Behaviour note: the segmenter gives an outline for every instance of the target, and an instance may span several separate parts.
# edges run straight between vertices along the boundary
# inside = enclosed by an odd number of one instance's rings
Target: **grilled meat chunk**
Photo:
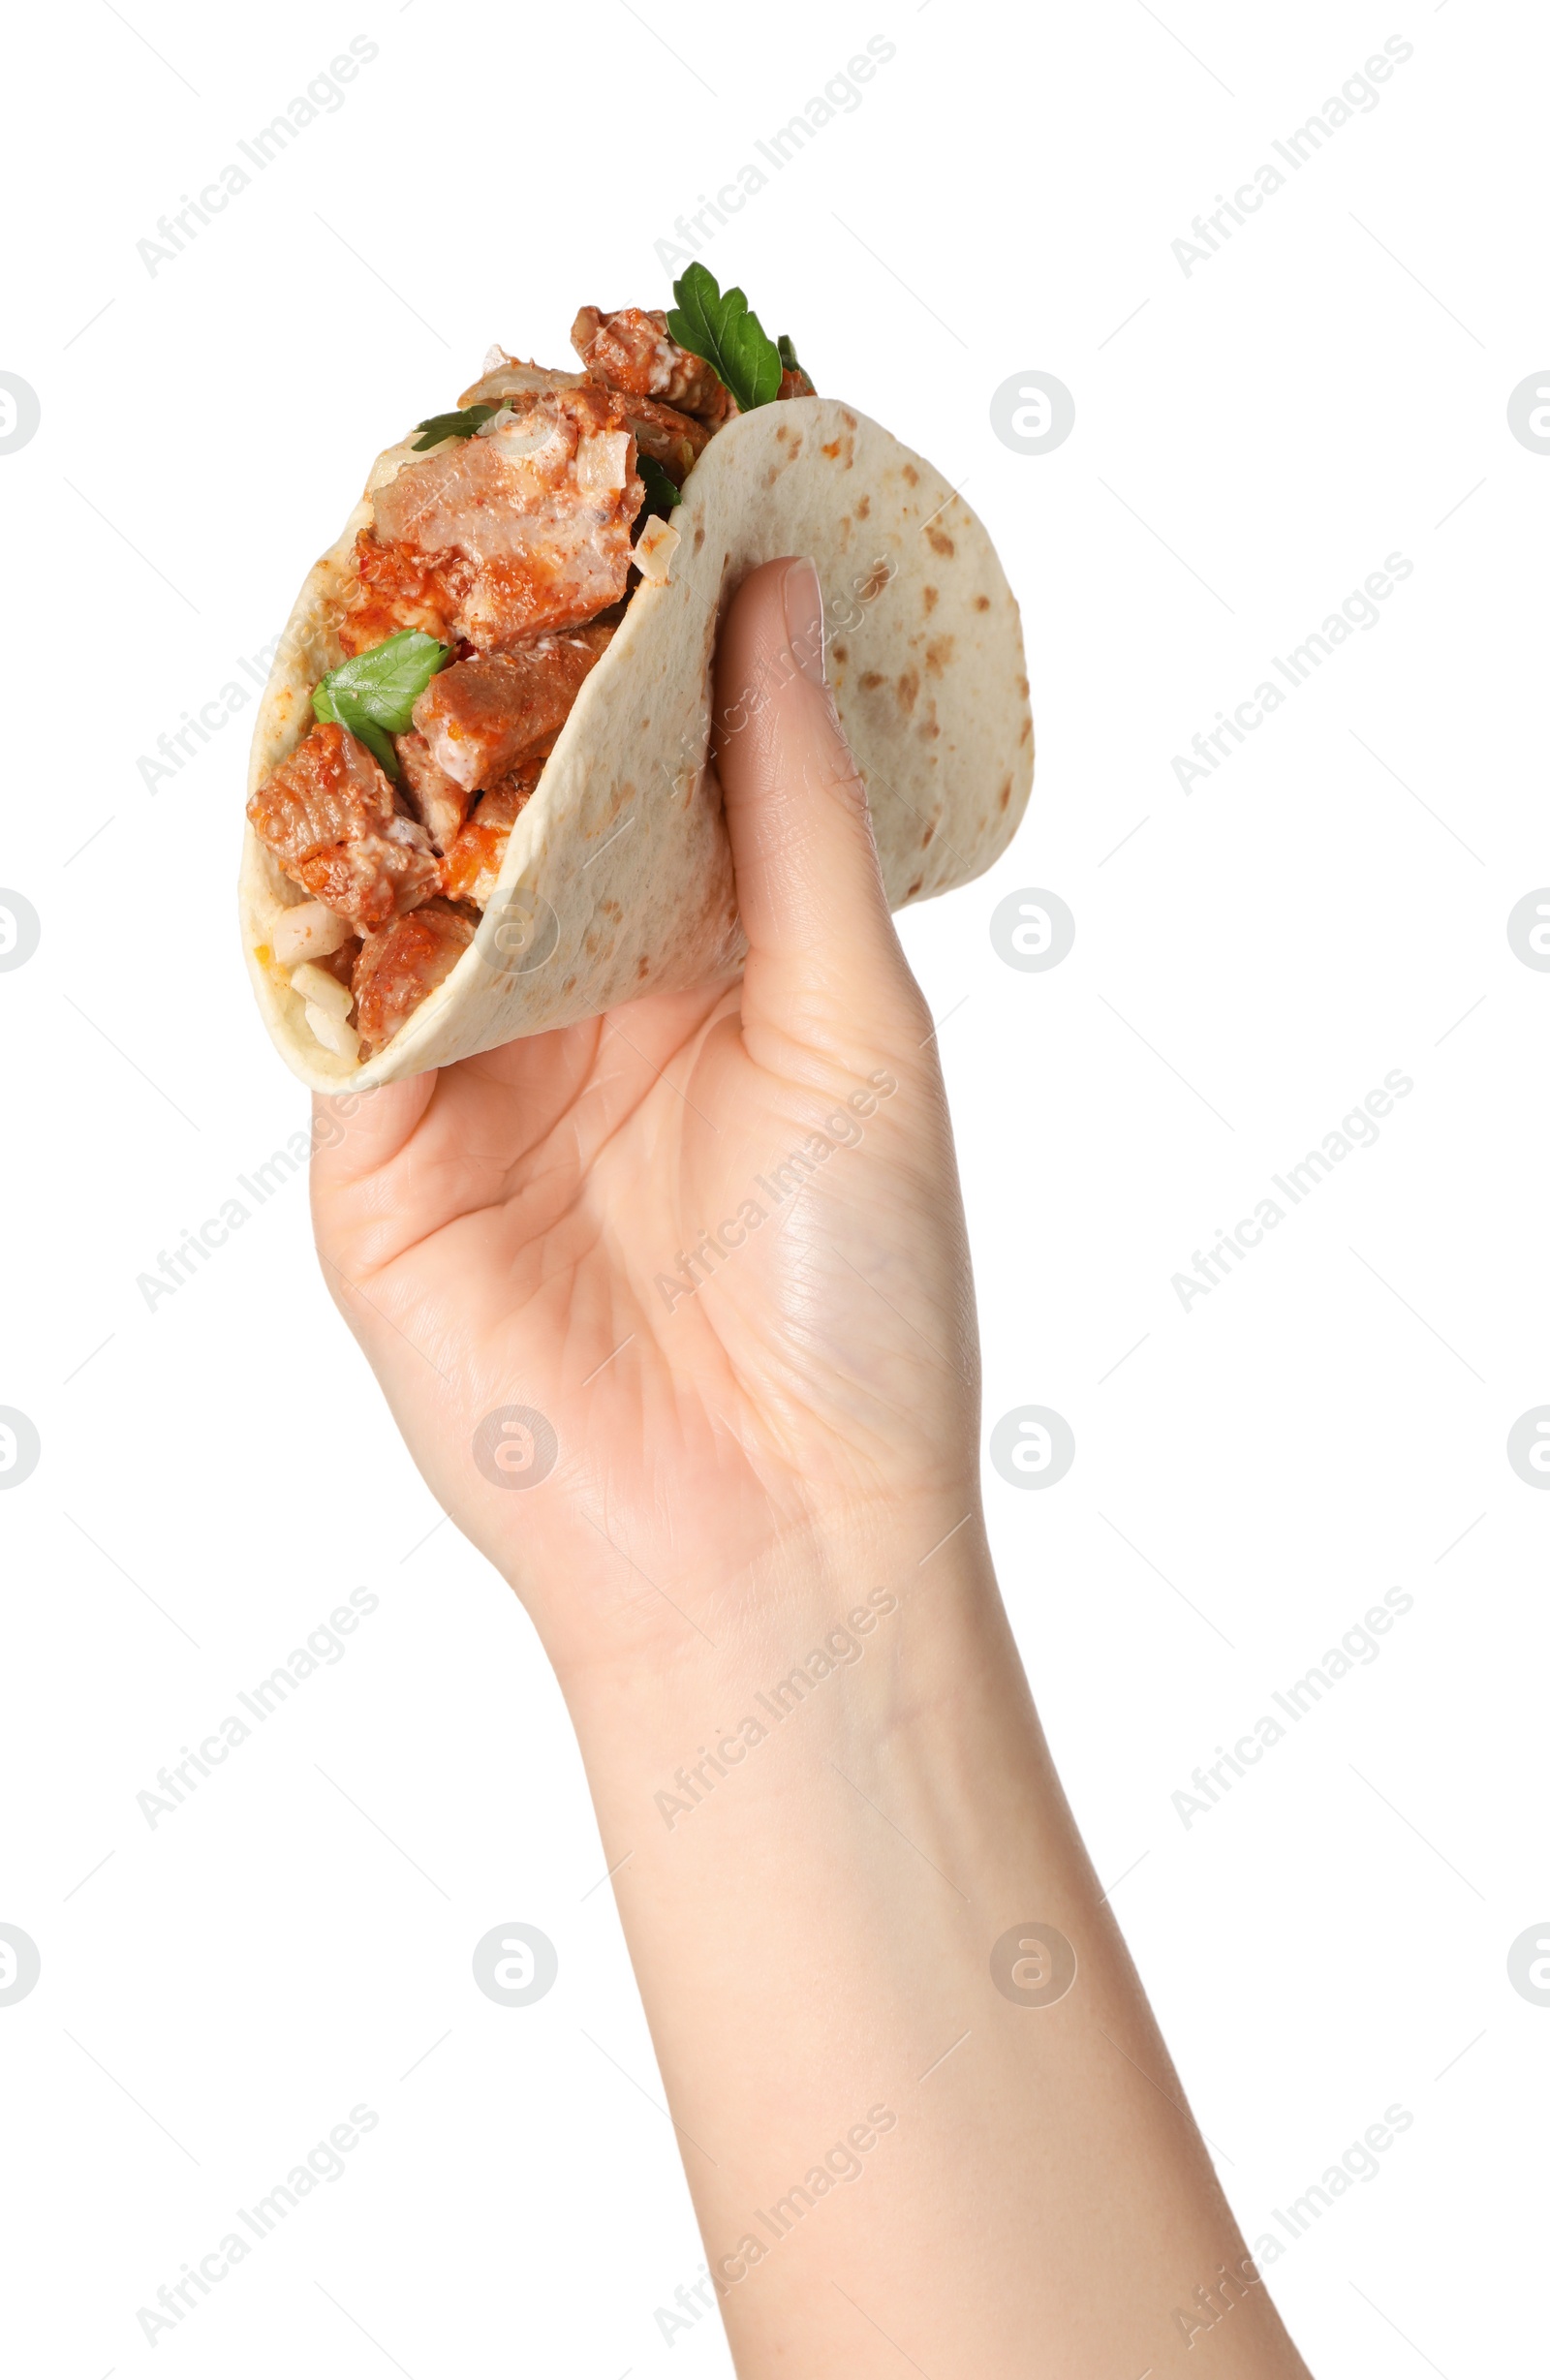
[[[413,718],[438,768],[468,791],[487,785],[552,739],[568,716],[580,686],[613,636],[613,626],[596,622],[569,634],[542,636],[515,650],[472,658],[438,673],[414,704]]]
[[[394,747],[412,801],[437,851],[444,852],[467,817],[471,795],[437,764],[423,736],[414,731],[394,737]]]
[[[667,335],[666,313],[630,307],[609,314],[586,305],[576,315],[571,332],[572,345],[596,382],[626,396],[654,399],[698,418],[713,430],[737,411],[729,391],[708,363],[681,348]]]
[[[469,571],[462,580],[439,559],[432,576],[459,593],[449,622],[450,633],[486,654],[543,632],[584,623],[624,597],[630,563],[630,531],[645,494],[635,469],[635,443],[622,402],[605,388],[586,383],[575,388],[518,394],[474,437],[449,440],[400,471],[374,498],[375,538],[415,557],[444,558],[451,548]]]
[[[356,539],[355,578],[345,597],[335,625],[346,653],[353,656],[367,650],[401,630],[418,630],[444,642],[455,641],[450,625],[475,577],[477,565],[451,546],[438,553],[421,552],[411,546],[382,543],[369,530],[361,530]]]
[[[622,399],[639,451],[660,463],[680,485],[712,435],[704,423],[671,407],[644,397],[633,396]]]
[[[372,756],[337,724],[317,725],[297,749],[256,791],[246,809],[256,832],[291,878],[356,928],[371,929],[426,898],[435,885],[437,863],[422,826],[395,810],[392,788]]]
[[[442,867],[442,889],[450,896],[486,908],[493,896],[513,823],[536,788],[543,764],[542,757],[524,762],[480,796],[469,818],[448,849]]]
[[[474,940],[476,927],[468,917],[439,899],[430,901],[365,937],[356,963],[353,985],[356,1003],[356,1025],[369,1055],[389,1039],[430,991],[448,975]]]

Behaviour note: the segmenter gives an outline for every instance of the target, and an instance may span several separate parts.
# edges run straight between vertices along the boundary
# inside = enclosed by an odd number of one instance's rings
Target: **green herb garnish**
[[[636,462],[636,470],[645,486],[646,499],[642,509],[641,521],[655,514],[666,519],[682,499],[680,490],[665,468],[652,457],[639,453]]]
[[[777,341],[777,350],[782,362],[786,369],[794,373],[802,370],[798,360],[794,345],[789,334],[781,334]]]
[[[370,750],[391,781],[397,782],[401,771],[389,736],[410,731],[414,702],[450,657],[451,648],[418,631],[407,629],[343,663],[320,681],[312,696],[315,717],[324,724],[338,724]]]
[[[714,277],[702,263],[694,262],[672,287],[677,306],[666,315],[667,331],[679,346],[710,364],[745,413],[774,400],[779,394],[782,367],[781,350],[766,334],[740,288],[732,288],[723,295]]]
[[[422,434],[413,442],[412,451],[422,452],[450,438],[466,438],[473,435],[511,400],[502,398],[491,402],[477,403],[461,410],[427,418],[416,425]]]

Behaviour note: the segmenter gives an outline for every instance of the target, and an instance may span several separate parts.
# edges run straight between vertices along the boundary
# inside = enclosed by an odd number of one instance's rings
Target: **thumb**
[[[770,561],[753,572],[736,593],[720,634],[716,666],[716,756],[732,852],[740,915],[749,945],[743,1003],[745,1018],[762,1013],[789,1026],[797,1014],[841,1019],[872,1002],[880,986],[914,990],[890,916],[873,835],[865,787],[851,752],[824,676],[822,597],[814,562],[800,558]]]

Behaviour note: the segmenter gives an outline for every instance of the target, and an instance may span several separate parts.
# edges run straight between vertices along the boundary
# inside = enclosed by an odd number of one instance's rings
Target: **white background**
[[[136,763],[270,639],[379,448],[466,386],[491,339],[561,364],[575,305],[667,301],[655,245],[878,33],[896,47],[863,93],[698,253],[796,341],[814,375],[936,460],[989,524],[1023,606],[1040,757],[1029,819],[995,875],[903,924],[942,1031],[983,1306],[987,1416],[1047,1404],[1075,1429],[1076,1464],[1050,1492],[985,1491],[1008,1602],[1067,1782],[1251,2241],[1396,2102],[1414,2122],[1270,2273],[1320,2380],[1526,2369],[1550,2017],[1508,1985],[1508,1945],[1550,1912],[1543,1850],[1544,1540],[1550,1510],[1504,1460],[1509,1424],[1545,1400],[1544,976],[1508,950],[1507,911],[1550,877],[1539,696],[1549,463],[1508,433],[1508,392],[1550,361],[1541,234],[1546,22],[1529,6],[1143,7],[725,11],[132,6],[32,13],[12,23],[5,368],[38,390],[42,428],[0,463],[10,688],[1,874],[42,915],[38,956],[0,980],[11,1124],[1,1397],[42,1432],[40,1468],[0,1501],[4,1841],[0,1915],[40,1944],[43,1980],[0,2017],[7,2368],[73,2380],[144,2365],[136,2314],[361,2101],[381,2121],[319,2191],[154,2353],[188,2375],[727,2372],[713,2319],[667,2344],[653,2317],[701,2256],[563,1708],[517,1604],[433,1507],[317,1277],[297,1181],[152,1313],[136,1282],[305,1119],[243,980],[232,910],[249,710],[151,793]],[[357,1585],[381,1603],[330,1666],[154,1832],[135,1797]],[[1186,1829],[1170,1798],[1393,1586],[1414,1608],[1257,1769]],[[1414,1092],[1224,1283],[1185,1311],[1170,1282],[1394,1068]],[[1183,792],[1170,762],[1397,550],[1412,575],[1210,780]],[[154,275],[136,249],[358,33],[380,50],[330,111]],[[1185,274],[1171,245],[1396,33],[1414,55],[1216,256]],[[1058,890],[1078,920],[1073,953],[1050,974],[1013,973],[987,938],[996,901],[1026,885]],[[561,1976],[538,2006],[505,2011],[473,1987],[473,1942],[515,1918],[554,1938]],[[1070,386],[1077,421],[1056,452],[1016,454],[991,432],[992,392],[1031,368]]]

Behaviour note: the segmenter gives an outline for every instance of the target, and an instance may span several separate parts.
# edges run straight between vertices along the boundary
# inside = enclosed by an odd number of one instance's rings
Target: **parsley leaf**
[[[427,418],[416,425],[423,435],[413,441],[413,451],[423,452],[450,438],[464,438],[474,435],[481,425],[499,412],[508,399],[499,399],[492,402],[479,403],[461,410]]]
[[[783,365],[787,370],[797,372],[801,370],[794,345],[789,334],[781,334],[777,342],[777,349]]]
[[[748,412],[778,397],[783,361],[778,347],[766,334],[739,287],[722,294],[714,277],[702,263],[695,261],[672,286],[677,304],[667,315],[667,331],[677,344],[708,363],[731,392],[741,411]]]
[[[451,648],[417,630],[399,632],[377,645],[345,661],[322,679],[313,694],[313,710],[320,723],[337,723],[370,750],[391,781],[396,782],[401,771],[389,736],[410,731],[414,702],[450,657]]]
[[[682,499],[680,490],[665,468],[652,457],[641,454],[637,456],[636,468],[645,486],[646,496],[641,514],[641,524],[653,514],[666,519]]]

